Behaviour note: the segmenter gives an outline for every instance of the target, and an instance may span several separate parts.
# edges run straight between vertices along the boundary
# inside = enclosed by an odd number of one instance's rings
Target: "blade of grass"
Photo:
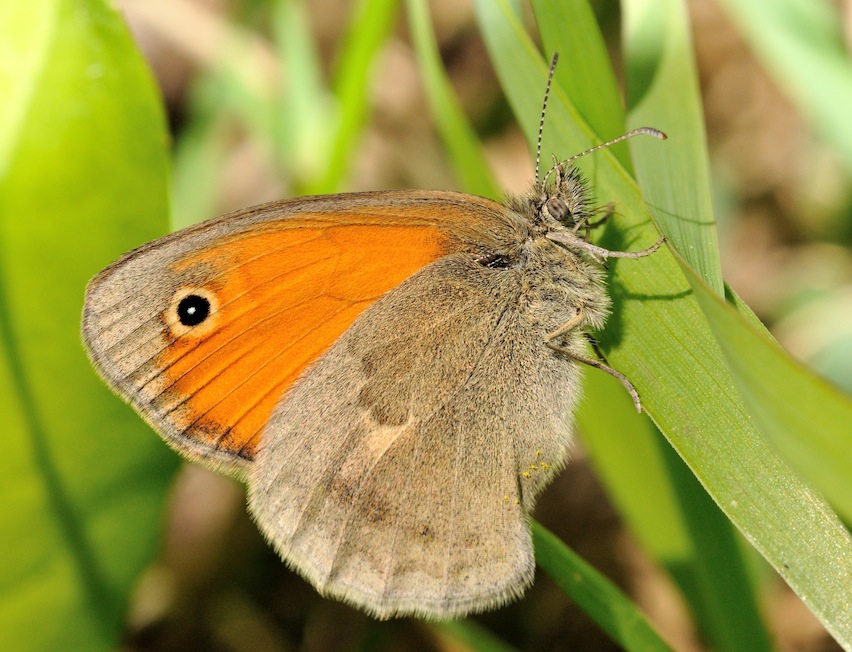
[[[632,601],[608,580],[567,547],[554,535],[540,524],[533,523],[533,536],[537,562],[554,580],[611,638],[625,649],[638,651],[667,650],[671,649],[660,636]]]
[[[578,415],[587,449],[608,490],[647,551],[669,571],[694,610],[702,635],[720,650],[770,649],[769,638],[761,621],[756,596],[736,532],[650,421],[638,416],[620,384],[599,377],[605,374],[591,372],[586,385],[593,390]],[[622,116],[619,97],[603,41],[586,0],[576,0],[566,3],[538,0],[534,2],[539,26],[559,25],[557,33],[542,36],[547,50],[560,48],[560,39],[576,51],[577,60],[563,59],[559,87],[575,89],[578,95],[569,94],[580,115],[597,115],[601,113],[600,98],[608,95]],[[683,75],[692,69],[688,65],[677,69]],[[655,150],[656,142],[648,141],[648,150]],[[582,82],[592,85],[582,91]]]
[[[852,399],[796,362],[773,341],[767,339],[762,331],[750,323],[726,303],[709,295],[706,287],[690,271],[684,270],[715,333],[733,373],[733,378],[761,431],[795,468],[827,497],[847,521],[852,523],[852,432]],[[852,598],[852,563],[846,567],[848,575],[847,595]],[[852,612],[847,612],[847,616],[852,627]]]
[[[156,89],[117,13],[102,2],[79,3],[66,0],[40,0],[28,4],[2,3],[0,11],[0,88],[11,90],[0,109],[0,341],[0,411],[4,419],[4,453],[0,462],[0,489],[4,498],[0,544],[0,650],[109,649],[116,647],[126,604],[137,575],[155,553],[164,496],[175,464],[174,457],[137,417],[105,388],[87,361],[78,336],[84,286],[92,275],[120,253],[166,231],[168,185],[165,123]]]
[[[835,566],[838,556],[846,560],[852,552],[852,539],[823,500],[804,484],[762,439],[743,404],[714,335],[676,261],[668,250],[662,250],[640,261],[620,261],[612,265],[614,313],[600,343],[612,365],[630,377],[641,394],[648,413],[726,515],[781,574],[843,645],[851,640],[842,615],[845,575]],[[526,125],[537,104],[527,87],[544,81],[546,68],[504,0],[476,3],[479,20],[491,54],[520,123]],[[636,186],[606,151],[600,153],[596,181],[599,192],[619,205],[619,232],[609,229],[602,240],[609,249],[639,248],[652,242],[655,234]],[[557,88],[552,99],[551,128],[566,151],[578,151],[583,145],[586,125],[576,125],[577,113]],[[820,574],[801,572],[803,568],[820,567]]]
[[[769,650],[773,647],[761,620],[756,588],[744,547],[740,543],[735,529],[650,420],[637,415],[632,402],[619,383],[606,374],[594,371],[586,374],[587,397],[578,417],[585,449],[620,513],[624,515],[640,544],[662,565],[679,587],[693,612],[701,638],[719,650]]]
[[[715,221],[712,205],[703,115],[685,8],[681,0],[627,0],[623,3],[628,92],[628,127],[652,126],[662,130],[670,137],[664,148],[648,139],[633,139],[630,145],[635,160],[642,158],[645,164],[636,168],[640,188],[655,222],[677,250],[721,297],[724,291]]]
[[[605,43],[600,33],[588,0],[534,0],[532,4],[536,18],[536,22],[546,56],[558,50],[561,63],[556,67],[555,78],[585,120],[602,142],[623,135],[625,129],[625,113],[622,105],[621,94],[611,65]],[[610,150],[628,172],[632,167],[626,143],[613,146]],[[553,152],[558,156],[564,156],[565,152]]]
[[[276,118],[272,126],[278,147],[277,156],[293,180],[292,189],[293,194],[301,194],[301,187],[307,180],[314,179],[323,168],[329,155],[330,144],[328,125],[333,122],[328,106],[329,94],[324,86],[318,53],[303,5],[293,0],[277,0],[272,7],[274,42],[280,58],[286,65],[286,80],[282,80],[283,92],[274,111]]]
[[[848,409],[848,401],[816,388],[813,379],[780,350],[751,312],[738,298],[729,292],[728,296],[741,314],[740,330],[720,330],[717,324],[718,314],[707,313],[737,385],[759,429],[785,456],[789,463],[826,494],[848,519],[851,459],[841,451],[849,451],[852,440],[846,433],[839,410]],[[681,89],[698,83],[679,83],[666,70],[677,67],[663,61],[656,64],[657,71],[643,98],[644,114],[678,114],[686,101],[677,95]],[[681,169],[694,171],[694,179],[684,178],[686,185],[682,193],[705,185],[706,172],[701,163],[704,157],[698,148],[693,148],[694,161],[684,157],[680,164]],[[679,29],[686,31],[682,7],[674,9],[672,0],[655,0],[658,4],[643,0],[642,9],[652,15],[680,16]],[[661,186],[656,196],[675,193],[672,176],[656,174],[646,178],[645,187]],[[660,160],[636,142],[634,152],[643,169],[659,169]],[[698,295],[702,309],[706,311],[717,305]],[[810,400],[799,402],[784,402],[778,398],[794,399],[798,393]],[[686,274],[695,291],[694,275]],[[743,341],[748,341],[753,348],[746,349]],[[674,58],[685,59],[685,51]],[[758,347],[755,338],[764,340]],[[767,355],[759,359],[758,351]],[[628,10],[628,25],[632,13]],[[645,119],[635,119],[636,125]]]
[[[517,649],[512,647],[489,631],[472,620],[465,621],[449,621],[430,624],[439,640],[439,649],[458,649],[461,643],[461,649],[485,652],[512,652]]]
[[[431,110],[445,147],[449,153],[456,174],[466,192],[482,196],[496,198],[503,195],[489,172],[489,168],[476,135],[467,120],[454,94],[440,59],[438,48],[429,17],[428,6],[424,0],[407,0],[406,4],[413,41]]]
[[[398,11],[398,0],[362,0],[355,8],[344,43],[339,53],[334,85],[334,92],[338,102],[339,120],[335,127],[326,170],[320,181],[308,188],[311,193],[318,194],[339,191],[342,180],[346,174],[349,161],[365,122],[368,111],[368,102],[370,86],[370,76],[377,53],[387,38]]]

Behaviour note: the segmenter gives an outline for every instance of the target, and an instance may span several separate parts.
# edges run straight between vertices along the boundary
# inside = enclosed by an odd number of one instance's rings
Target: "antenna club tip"
[[[661,140],[665,140],[668,138],[667,134],[660,130],[652,127],[642,127],[634,131],[641,133],[653,136]]]

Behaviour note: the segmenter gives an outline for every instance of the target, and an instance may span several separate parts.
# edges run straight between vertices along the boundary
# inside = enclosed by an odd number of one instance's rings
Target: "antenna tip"
[[[640,133],[653,136],[661,140],[665,140],[669,137],[663,132],[655,128],[649,127],[642,127],[633,131],[636,133]]]

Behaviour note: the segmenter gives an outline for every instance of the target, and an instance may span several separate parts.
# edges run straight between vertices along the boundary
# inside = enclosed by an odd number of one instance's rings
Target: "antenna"
[[[641,127],[630,131],[619,137],[600,144],[593,147],[571,157],[564,162],[566,166],[579,158],[596,151],[641,134],[650,135],[662,140],[667,139],[667,135],[663,132],[657,129],[649,127]]]
[[[536,183],[539,183],[540,159],[541,155],[543,130],[546,110],[550,89],[556,66],[558,59],[558,52],[555,52],[552,58],[546,83],[545,91],[540,118],[538,133],[536,153],[535,174]]]
[[[535,173],[536,184],[540,184],[540,164],[543,132],[546,110],[555,69],[559,56],[558,52],[554,52],[548,73],[539,124],[536,150]],[[564,161],[565,166],[580,158],[591,153],[641,134],[653,136],[661,140],[667,139],[667,134],[657,129],[649,127],[641,127],[632,130],[619,137],[602,143],[573,156]]]

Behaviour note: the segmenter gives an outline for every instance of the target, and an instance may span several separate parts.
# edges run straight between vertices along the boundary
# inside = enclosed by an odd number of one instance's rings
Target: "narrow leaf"
[[[772,340],[767,339],[763,332],[737,313],[732,306],[708,293],[707,288],[690,270],[684,269],[697,297],[715,332],[733,373],[733,378],[761,431],[783,455],[785,459],[828,498],[848,523],[852,520],[852,399],[796,362]],[[852,564],[847,569],[849,582],[847,588],[852,594]]]
[[[451,158],[456,174],[460,179],[462,187],[471,194],[495,198],[502,194],[488,171],[488,165],[476,135],[470,126],[454,94],[440,59],[436,40],[429,20],[428,7],[424,0],[407,0],[407,5],[412,35],[431,110],[445,146]]]
[[[79,340],[79,322],[86,280],[116,256],[166,230],[167,192],[166,128],[157,92],[116,11],[101,1],[39,0],[0,4],[0,88],[7,89],[0,112],[0,265],[0,411],[4,418],[4,450],[0,471],[4,504],[0,542],[0,650],[114,649],[123,623],[123,613],[137,575],[155,552],[164,496],[175,463],[174,458],[147,426],[105,388],[88,362]]]
[[[674,247],[721,297],[724,291],[715,221],[711,199],[706,141],[698,82],[685,7],[682,0],[625,0],[624,9],[628,99],[628,127],[651,126],[663,130],[669,137],[665,147],[660,147],[650,139],[633,139],[630,145],[637,167],[637,179],[647,206],[656,223]]]
[[[617,643],[627,650],[646,651],[671,649],[650,624],[635,604],[616,587],[566,546],[555,535],[539,524],[533,523],[533,534],[537,562],[572,599]]]
[[[366,120],[371,78],[377,53],[387,37],[397,13],[398,0],[362,0],[352,9],[354,18],[349,22],[349,29],[339,54],[334,86],[334,91],[338,101],[339,118],[334,131],[326,172],[321,180],[309,188],[309,192],[317,194],[337,191],[347,171],[350,158]]]
[[[852,539],[823,499],[804,484],[764,441],[741,399],[716,338],[674,256],[663,248],[649,258],[611,263],[611,291],[615,311],[601,337],[601,346],[611,364],[634,381],[648,413],[722,510],[799,594],[842,645],[852,642],[842,605],[848,603],[845,571],[838,569],[838,558],[849,568]],[[528,91],[536,79],[543,84],[547,65],[529,42],[505,0],[481,1],[475,4],[488,47],[520,123],[528,129],[529,115],[536,115],[536,96]],[[640,249],[653,241],[655,234],[637,187],[605,150],[597,155],[594,179],[598,195],[615,202],[620,211],[599,241],[610,250]],[[578,113],[557,88],[549,115],[553,138],[566,151],[578,151],[588,127],[577,123]],[[667,143],[651,142],[665,148]]]

